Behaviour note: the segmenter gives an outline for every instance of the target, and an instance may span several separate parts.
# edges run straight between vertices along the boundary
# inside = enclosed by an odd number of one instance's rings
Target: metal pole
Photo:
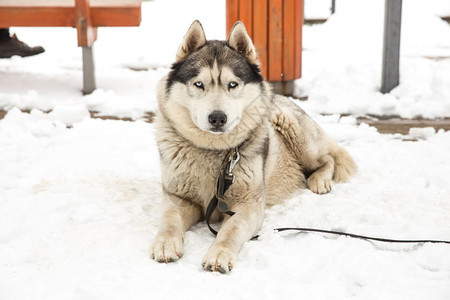
[[[401,22],[402,4],[402,0],[386,0],[385,5],[385,17],[384,30],[383,51],[382,72],[381,93],[388,93],[399,84],[399,70],[400,48]]]
[[[331,14],[334,14],[335,12],[336,7],[336,3],[335,2],[337,1],[333,0],[331,2]]]
[[[95,72],[93,54],[93,48],[91,47],[83,46],[82,48],[83,66],[83,94],[89,94],[93,92],[96,88],[95,77]]]

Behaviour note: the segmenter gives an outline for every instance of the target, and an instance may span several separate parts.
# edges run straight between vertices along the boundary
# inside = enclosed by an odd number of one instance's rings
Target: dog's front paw
[[[205,270],[213,272],[213,271],[217,271],[223,274],[231,271],[235,262],[237,258],[237,253],[225,246],[212,245],[206,254],[203,260],[202,265]]]
[[[175,261],[182,257],[183,253],[183,238],[176,236],[172,234],[168,234],[166,235],[158,235],[155,240],[152,246],[151,251],[151,257],[158,262],[162,262],[166,263]]]
[[[331,179],[327,178],[325,178],[317,174],[314,173],[308,178],[307,183],[309,189],[315,193],[319,194],[323,194],[327,193],[331,191]]]

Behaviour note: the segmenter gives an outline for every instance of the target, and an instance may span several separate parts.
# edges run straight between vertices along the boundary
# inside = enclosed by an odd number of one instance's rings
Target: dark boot
[[[35,47],[31,47],[17,39],[17,36],[14,34],[9,40],[5,41],[0,41],[0,58],[9,58],[15,55],[19,56],[24,57],[35,55],[44,52],[44,48],[40,47],[41,46]]]

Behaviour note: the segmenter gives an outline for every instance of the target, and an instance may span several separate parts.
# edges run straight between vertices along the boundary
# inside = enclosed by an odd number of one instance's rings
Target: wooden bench
[[[97,27],[106,26],[139,26],[141,19],[141,0],[34,0],[0,0],[0,28],[6,28],[14,26],[43,27],[73,27],[77,29],[78,39],[78,46],[82,47],[83,59],[83,93],[88,94],[95,90],[96,87],[95,82],[92,46],[97,38]]]

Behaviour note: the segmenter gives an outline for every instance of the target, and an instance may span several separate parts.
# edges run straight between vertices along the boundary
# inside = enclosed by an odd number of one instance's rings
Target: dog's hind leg
[[[335,162],[332,156],[328,155],[324,155],[318,160],[321,166],[312,173],[307,180],[307,184],[309,189],[314,192],[318,194],[322,194],[327,193],[331,191],[331,184],[333,176],[335,166]]]
[[[198,222],[201,217],[201,209],[196,205],[171,194],[165,193],[166,208],[163,215],[158,233],[153,243],[151,250],[151,255],[153,259],[159,262],[172,262],[178,260],[183,255],[184,243],[184,234],[192,225]]]
[[[274,97],[274,105],[276,108],[272,114],[271,118],[274,128],[280,135],[286,145],[302,167],[304,169],[312,172],[307,181],[307,185],[313,192],[321,194],[331,191],[331,181],[339,182],[347,180],[350,176],[356,172],[356,164],[347,152],[326,134],[319,125],[312,120],[308,115],[297,106],[286,98],[278,96]]]
[[[309,177],[307,181],[307,184],[311,191],[319,194],[328,193],[331,189],[331,181],[338,182],[342,182],[346,181],[355,173],[357,168],[355,162],[343,148],[336,144],[330,146],[329,154],[324,155],[317,160],[320,165]]]
[[[356,171],[357,167],[354,161],[350,155],[342,148],[340,147],[331,152],[331,154],[335,163],[333,178],[334,182],[343,182],[348,180]]]

